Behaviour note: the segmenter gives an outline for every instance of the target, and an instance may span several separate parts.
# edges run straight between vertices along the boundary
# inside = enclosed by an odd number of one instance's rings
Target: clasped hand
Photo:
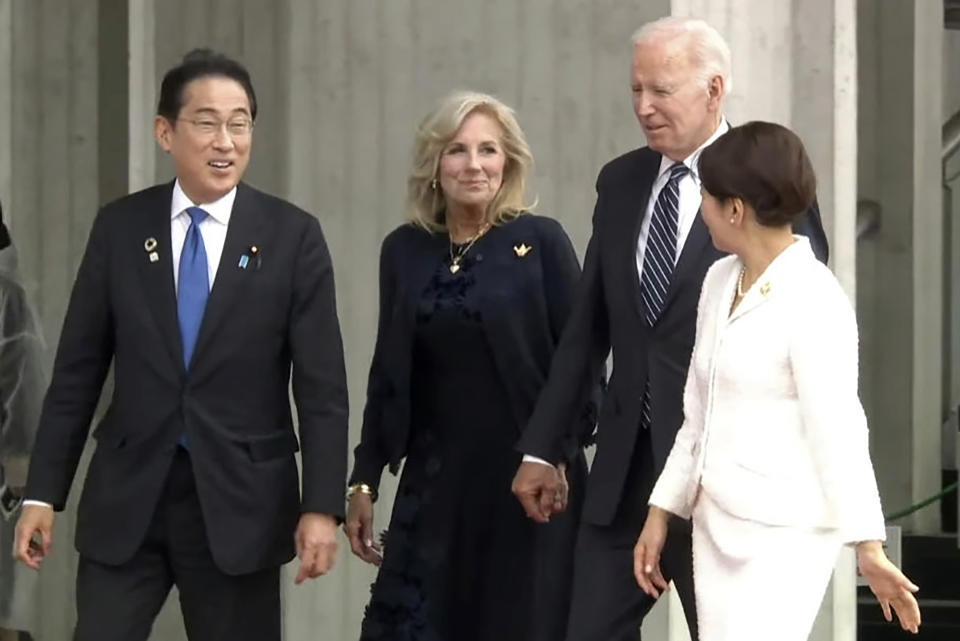
[[[528,460],[520,465],[512,483],[512,491],[521,503],[528,517],[539,523],[548,523],[551,516],[565,510],[569,496],[569,487],[566,476],[566,467],[564,463],[554,466]]]

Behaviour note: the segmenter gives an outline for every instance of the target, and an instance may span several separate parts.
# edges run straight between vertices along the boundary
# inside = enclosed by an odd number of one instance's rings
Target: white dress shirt
[[[183,191],[178,180],[174,183],[171,205],[171,240],[173,271],[175,291],[179,282],[179,264],[186,235],[192,220],[186,210],[197,205],[209,214],[200,224],[199,229],[203,240],[208,262],[209,287],[212,289],[223,250],[229,222],[237,191],[236,186],[222,197],[214,202],[203,204],[194,204]],[[38,505],[53,507],[47,502],[31,500],[24,500],[23,505]]]
[[[186,235],[192,220],[186,210],[195,206],[201,208],[209,214],[200,224],[199,229],[203,240],[208,262],[209,287],[213,286],[224,245],[228,226],[237,192],[236,186],[222,197],[212,203],[202,204],[194,204],[183,191],[178,180],[174,184],[171,206],[171,245],[175,288],[179,286],[179,264]]]
[[[735,255],[717,260],[705,277],[699,305],[695,343],[684,390],[684,420],[649,503],[689,519],[700,491],[729,515],[767,525],[833,529],[845,543],[885,539],[885,528],[875,477],[869,454],[867,421],[858,397],[858,340],[856,318],[851,303],[830,270],[815,258],[807,238],[795,235],[796,240],[771,263],[730,314],[743,262]]]
[[[729,124],[723,118],[720,124],[712,135],[698,148],[682,162],[691,171],[680,180],[678,185],[679,197],[679,205],[677,235],[677,243],[675,248],[674,263],[678,260],[693,223],[700,210],[701,202],[699,167],[699,158],[704,149],[729,130]],[[671,167],[677,162],[663,155],[658,174],[653,184],[639,233],[636,260],[638,274],[642,276],[642,268],[654,206],[662,190],[668,182]]]
[[[691,170],[688,174],[681,179],[678,186],[679,194],[678,233],[674,259],[675,264],[679,257],[687,237],[700,208],[701,202],[699,168],[698,163],[702,151],[730,129],[728,122],[723,117],[720,124],[711,136],[682,162]],[[669,180],[670,168],[677,162],[663,155],[659,171],[653,184],[639,233],[636,260],[638,273],[642,278],[642,267],[653,210],[658,196]],[[550,465],[552,464],[538,457],[524,454],[522,461]]]

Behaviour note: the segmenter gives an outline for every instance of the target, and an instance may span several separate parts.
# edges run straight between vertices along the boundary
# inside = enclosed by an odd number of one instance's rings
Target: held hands
[[[313,579],[327,573],[334,565],[337,548],[336,536],[337,528],[336,520],[332,516],[318,513],[305,513],[301,515],[295,535],[295,540],[297,555],[300,560],[300,567],[294,582],[299,585],[308,578]]]
[[[521,503],[528,517],[539,523],[547,523],[552,515],[565,511],[569,494],[569,487],[566,477],[566,466],[561,462],[557,467],[537,462],[527,461],[520,464],[512,484],[512,491]]]
[[[891,607],[896,614],[902,628],[916,634],[921,622],[919,605],[913,595],[919,588],[908,579],[886,556],[879,541],[868,541],[857,544],[857,554],[860,573],[867,579],[871,590],[879,602],[886,620],[892,621]]]
[[[634,573],[639,586],[644,592],[655,599],[659,598],[660,590],[664,591],[668,588],[668,584],[663,575],[660,568],[660,556],[666,541],[670,513],[660,508],[651,506],[641,533],[634,548]]]
[[[38,570],[43,559],[50,554],[52,547],[52,536],[55,517],[53,507],[32,504],[24,506],[15,530],[14,554],[15,558],[33,569]]]
[[[382,552],[380,546],[374,539],[373,517],[374,517],[372,498],[368,493],[356,492],[350,499],[348,507],[344,530],[349,540],[353,554],[368,563],[379,566],[382,559]]]

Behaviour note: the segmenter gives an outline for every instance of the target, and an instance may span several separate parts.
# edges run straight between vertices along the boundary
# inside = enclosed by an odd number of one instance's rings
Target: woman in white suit
[[[892,607],[904,629],[916,632],[921,621],[913,584],[884,556],[884,522],[869,452],[866,419],[858,397],[858,337],[854,309],[832,273],[814,257],[806,237],[792,235],[791,220],[806,210],[815,198],[815,176],[800,139],[788,129],[771,123],[753,122],[730,130],[704,151],[700,161],[702,215],[716,247],[733,254],[716,262],[706,274],[699,304],[696,339],[685,388],[683,424],[650,499],[651,509],[635,548],[635,573],[641,588],[654,597],[667,586],[658,566],[671,515],[692,519],[695,587],[701,641],[800,641],[807,638],[842,544],[856,544],[859,566],[890,621]]]

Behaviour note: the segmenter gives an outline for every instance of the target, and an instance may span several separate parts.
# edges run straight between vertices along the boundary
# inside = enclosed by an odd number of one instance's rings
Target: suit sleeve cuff
[[[692,506],[684,495],[685,487],[681,485],[671,489],[661,476],[651,493],[649,501],[649,505],[658,507],[684,519],[689,520],[692,515]]]
[[[522,460],[523,464],[524,463],[530,462],[545,465],[551,467],[555,467],[554,465],[543,459],[532,455],[524,454]]]
[[[52,504],[42,501],[27,499],[25,499],[22,503],[23,506],[28,506],[32,505],[46,507],[53,509],[54,507]]]

